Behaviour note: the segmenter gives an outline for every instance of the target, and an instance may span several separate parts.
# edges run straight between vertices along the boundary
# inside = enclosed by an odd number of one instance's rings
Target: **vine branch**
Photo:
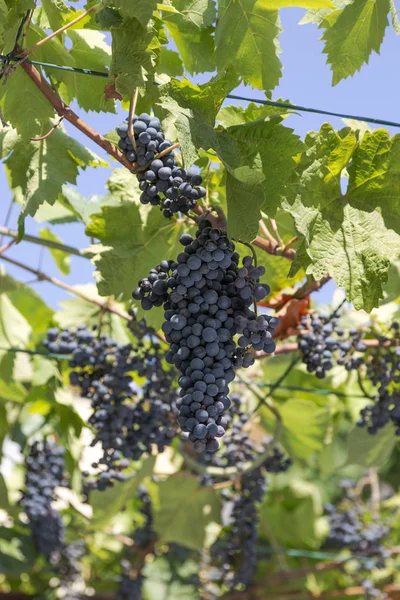
[[[289,260],[293,261],[296,255],[296,250],[292,248],[279,248],[279,245],[272,242],[261,237],[262,236],[257,236],[251,243],[269,254],[276,256],[280,256],[288,259]]]
[[[46,281],[60,288],[97,306],[101,309],[111,313],[115,314],[128,321],[132,320],[132,317],[122,309],[114,305],[109,305],[107,301],[105,302],[89,296],[80,290],[71,286],[56,278],[48,275],[37,269],[35,269],[19,261],[12,258],[0,255],[0,259],[29,272],[35,275],[39,281]]]
[[[64,118],[115,159],[133,173],[138,172],[138,167],[136,163],[131,163],[118,148],[83,120],[68,106],[64,102],[54,91],[34,65],[22,61],[20,66],[31,80],[40,90],[47,99],[52,105],[59,116]]]
[[[27,234],[23,234],[22,240],[38,245],[46,247],[53,249],[62,251],[69,254],[79,256],[83,258],[90,259],[92,255],[90,252],[83,251],[56,241],[43,239],[39,237]],[[0,235],[13,238],[15,242],[19,237],[18,231],[7,228],[9,227],[0,226]]]
[[[31,141],[33,141],[37,142],[42,141],[48,138],[62,122],[64,118],[64,116],[61,116],[58,122],[44,135],[39,137],[35,137],[31,138]]]

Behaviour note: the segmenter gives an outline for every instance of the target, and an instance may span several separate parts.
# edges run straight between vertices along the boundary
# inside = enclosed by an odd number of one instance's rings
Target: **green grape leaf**
[[[188,557],[183,563],[178,551],[174,556],[174,552],[171,548],[167,556],[158,556],[152,561],[145,565],[143,572],[144,576],[143,589],[143,594],[144,598],[159,598],[163,600],[198,600],[199,596],[198,591],[198,585],[196,581],[198,577],[198,562]]]
[[[105,79],[98,77],[83,76],[82,74],[65,71],[58,71],[55,77],[61,82],[60,93],[65,101],[70,104],[74,98],[85,111],[106,112],[115,112],[115,103],[111,100],[105,101],[104,97]],[[84,29],[68,31],[68,35],[72,42],[72,46],[69,52],[69,58],[73,60],[75,66],[102,72],[107,72],[111,61],[111,48],[105,41],[104,33],[93,30]]]
[[[0,347],[5,348],[11,347],[16,348],[26,348],[32,331],[31,327],[26,319],[13,304],[6,294],[0,294]]]
[[[307,274],[312,274],[318,281],[328,272],[339,287],[345,287],[347,299],[352,302],[357,310],[363,309],[369,312],[379,304],[379,299],[383,297],[383,287],[387,280],[391,261],[400,256],[400,236],[387,229],[380,214],[376,212],[368,213],[337,201],[337,222],[332,224],[332,218],[328,219],[316,209],[308,209],[298,200],[294,205],[289,209],[298,230],[307,239],[307,255],[311,262],[303,265]]]
[[[167,10],[167,7],[163,8],[163,22],[166,26],[170,35],[175,43],[183,62],[185,69],[191,74],[214,70],[214,52],[213,27],[216,17],[215,8],[213,0],[173,0],[174,11]]]
[[[152,44],[154,33],[151,28],[145,28],[141,26],[138,20],[133,18],[124,20],[118,28],[112,27],[112,59],[110,69],[109,84],[116,84],[116,89],[124,96],[131,98],[134,88],[144,86],[145,82],[153,79],[155,53]]]
[[[342,197],[341,186],[341,179],[344,171],[352,157],[357,147],[357,138],[356,133],[348,128],[336,132],[331,125],[326,123],[322,126],[320,131],[308,133],[304,141],[305,149],[301,157],[297,158],[296,173],[289,184],[288,195],[290,201],[300,197],[304,206],[312,206],[321,210],[325,208],[331,209],[334,219],[337,201]]]
[[[18,135],[15,129],[7,126],[3,126],[0,122],[0,158],[7,158],[7,157],[13,149],[18,140]]]
[[[321,545],[321,535],[317,526],[318,518],[321,514],[321,501],[317,489],[311,484],[299,480],[282,489],[272,490],[266,495],[265,501],[260,512],[261,517],[260,530],[261,535],[268,539],[272,539],[284,547],[317,548]]]
[[[4,475],[0,474],[0,508],[7,511],[10,510],[10,505],[9,503],[7,487],[3,476]],[[1,452],[1,445],[3,444],[0,444],[0,454]],[[7,423],[7,421],[4,422]]]
[[[156,497],[152,496],[154,513],[154,528],[158,535],[161,542],[177,543],[185,547],[200,551],[204,546],[207,525],[213,522],[220,523],[220,510],[218,496],[213,488],[200,485],[197,478],[184,474],[176,474],[159,483],[157,487]],[[196,527],[193,527],[193,515],[196,515]]]
[[[364,64],[368,64],[370,56],[373,51],[379,54],[380,49],[388,23],[388,14],[390,10],[390,0],[355,0],[343,8],[329,13],[320,25],[325,31],[322,38],[325,42],[324,51],[327,55],[327,61],[331,67],[333,75],[333,85],[359,71]]]
[[[254,201],[246,201],[243,194],[241,214],[237,213],[235,221],[240,228],[244,206],[249,212],[247,220],[252,216],[252,226],[251,231],[241,233],[240,237],[250,233],[254,237],[258,230],[258,222],[260,218],[260,206],[271,217],[275,216],[277,210],[280,206],[282,197],[286,194],[286,185],[292,178],[295,166],[294,156],[301,152],[303,145],[291,129],[282,126],[280,114],[227,128],[226,133],[235,140],[240,152],[240,156],[245,157],[248,167],[241,166],[233,170],[232,174],[237,178],[249,184],[261,183],[261,176],[265,183],[264,193],[254,206]],[[251,237],[243,237],[247,241],[251,241]],[[228,207],[230,207],[229,195],[228,197]],[[223,154],[220,158],[224,160]]]
[[[228,172],[226,179],[226,190],[228,210],[228,233],[230,237],[244,241],[252,241],[256,236],[258,231],[261,214],[261,209],[265,201],[264,186],[259,182],[252,182],[250,176],[247,182],[240,181]],[[249,173],[251,177],[251,171],[249,168]]]
[[[232,65],[245,82],[255,88],[269,91],[276,87],[280,79],[282,66],[278,57],[280,51],[278,39],[281,30],[278,11],[270,10],[268,2],[259,2],[255,0],[243,0],[239,2],[233,2],[229,0],[218,0],[218,19],[215,33],[216,63],[219,70]]]
[[[11,402],[21,404],[26,400],[27,394],[26,388],[20,383],[8,382],[3,378],[0,378],[0,401]],[[3,366],[3,360],[1,364]]]
[[[153,12],[156,8],[157,4],[157,0],[114,0],[114,4],[116,8],[120,11],[122,15],[126,15],[131,18],[136,18],[140,22],[143,27],[145,27],[152,16]]]
[[[223,106],[217,115],[217,122],[225,128],[233,126],[242,125],[246,123],[260,119],[266,119],[275,115],[279,115],[283,116],[292,112],[289,108],[287,109],[264,105],[258,105],[251,101],[246,107],[238,106]],[[278,99],[279,102],[284,102],[286,100]]]
[[[396,34],[400,34],[400,24],[397,9],[395,5],[394,0],[389,0],[390,6],[392,25],[396,33]]]
[[[228,93],[237,86],[240,81],[232,69],[229,69],[222,72],[208,81],[202,84],[194,84],[186,78],[179,80],[173,79],[170,83],[165,85],[160,88],[160,96],[167,104],[169,99],[177,102],[181,108],[190,110],[202,116],[209,124],[213,126],[215,122],[216,115]]]
[[[0,52],[5,55],[13,51],[16,41],[18,31],[22,20],[25,16],[28,10],[36,8],[34,0],[12,0],[12,2],[1,0],[0,3]]]
[[[42,6],[45,12],[49,22],[51,28],[55,31],[62,27],[64,24],[64,18],[70,11],[74,13],[74,16],[77,16],[75,10],[70,10],[63,0],[42,0]]]
[[[282,442],[290,455],[297,457],[295,458],[306,460],[314,453],[322,450],[331,420],[331,416],[329,406],[320,407],[313,402],[299,399],[300,400],[289,400],[280,407],[283,428],[282,433]],[[267,426],[271,419],[271,416],[267,408],[262,408],[262,417]]]
[[[141,468],[135,473],[127,477],[126,481],[114,484],[114,486],[103,491],[93,491],[90,495],[90,502],[93,508],[93,514],[91,524],[97,528],[102,528],[116,515],[120,512],[133,497],[144,478],[152,474],[156,458],[150,455],[142,464]]]
[[[359,142],[356,132],[348,128],[336,133],[330,125],[324,124],[319,132],[310,133],[305,139],[306,151],[297,160],[297,172],[290,187],[286,209],[293,217],[297,232],[304,237],[290,274],[293,274],[300,265],[317,279],[321,279],[327,272],[333,277],[337,285],[345,288],[348,300],[353,302],[356,309],[363,308],[368,311],[377,306],[387,279],[390,262],[398,257],[400,237],[387,227],[399,226],[396,211],[397,198],[396,163],[398,151],[397,140],[390,141],[386,135],[379,131],[372,134],[366,131]],[[341,181],[346,169],[351,175],[347,192],[343,195],[341,189]],[[381,176],[381,169],[387,173],[392,186],[386,184]],[[387,225],[379,212],[373,210],[377,205],[386,217]]]
[[[170,222],[166,221],[161,212],[156,210],[149,210],[147,221],[143,222],[138,204],[133,203],[124,203],[117,207],[102,207],[102,214],[92,215],[92,219],[86,229],[88,235],[100,240],[101,244],[94,247],[96,254],[94,260],[97,270],[98,291],[102,295],[121,295],[125,298],[130,298],[132,290],[136,287],[139,279],[148,275],[149,270],[159,263],[164,258],[171,258],[169,251],[179,235],[179,230],[174,221]]]
[[[379,210],[383,217],[388,228],[394,228],[400,235],[400,135],[396,135],[391,138],[386,130],[380,129],[373,132],[366,132],[363,137],[353,155],[351,163],[348,168],[349,183],[346,195],[348,202],[358,209],[370,211]]]
[[[35,343],[39,341],[50,325],[53,315],[53,311],[49,308],[41,297],[30,287],[19,281],[14,279],[4,272],[0,272],[0,295],[6,294],[8,299],[19,312],[32,329],[32,338]]]
[[[316,10],[317,9],[327,9],[335,7],[331,0],[268,0],[268,7],[272,10],[276,10],[287,7],[299,7],[303,8]]]
[[[334,8],[319,8],[321,9],[310,8],[299,22],[300,25],[312,23],[319,23],[336,8],[341,8],[346,5],[351,3],[354,0],[332,0],[332,4]]]
[[[63,275],[68,275],[70,272],[70,265],[71,261],[70,257],[67,253],[57,249],[49,248],[49,250],[58,268]],[[43,239],[62,243],[60,239],[48,228],[44,228],[39,232],[39,236]]]
[[[84,224],[88,224],[90,221],[91,215],[99,212],[102,206],[115,206],[119,204],[118,200],[111,195],[103,196],[94,195],[87,198],[83,196],[75,189],[71,187],[63,186],[63,196],[76,213],[77,213]]]
[[[170,77],[176,77],[183,76],[184,72],[182,61],[178,53],[163,46],[161,47],[157,66],[157,72],[168,75]]]
[[[79,172],[79,167],[84,169],[88,166],[107,166],[107,163],[77,141],[66,134],[61,124],[48,138],[40,142],[32,142],[28,144],[20,140],[15,146],[12,154],[6,161],[6,165],[9,171],[12,189],[20,188],[24,196],[24,204],[19,219],[20,232],[23,232],[24,219],[28,215],[33,216],[38,208],[45,200],[50,204],[54,204],[65,183],[75,183]],[[48,123],[42,134],[46,133],[52,123]]]
[[[397,441],[394,428],[392,424],[388,424],[374,435],[369,434],[366,428],[355,428],[350,434],[348,438],[348,455],[347,464],[356,464],[368,467],[383,467],[387,462]]]
[[[48,126],[49,121],[54,115],[54,110],[52,106],[41,92],[19,66],[8,78],[5,85],[0,86],[0,106],[2,109],[4,118],[18,133],[24,140],[24,146],[30,138],[40,134],[43,127]],[[29,101],[21,111],[20,98],[29,98]]]

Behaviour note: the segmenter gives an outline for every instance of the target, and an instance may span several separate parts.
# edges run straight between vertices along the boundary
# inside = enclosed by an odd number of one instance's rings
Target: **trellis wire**
[[[309,393],[313,393],[319,395],[326,395],[333,394],[339,397],[356,397],[363,398],[366,396],[354,394],[347,394],[333,390],[326,389],[310,388],[300,386],[280,385],[274,388],[275,390],[280,389],[291,391],[296,391]],[[0,352],[23,353],[34,356],[36,355],[51,359],[51,358],[70,361],[74,360],[72,356],[48,352],[43,352],[11,347],[8,348],[0,347]],[[269,383],[260,383],[239,379],[237,381],[246,385],[254,385],[261,388],[273,388],[277,384]]]
[[[289,103],[257,98],[251,98],[234,94],[228,94],[226,97],[231,99],[254,103],[289,110],[323,115],[349,119],[370,123],[377,125],[381,125],[400,128],[400,123],[383,119],[370,117],[347,114],[310,107],[306,107]],[[80,68],[37,61],[26,60],[25,62],[34,65],[61,70],[99,77],[108,78],[110,72]],[[18,57],[13,57],[0,55],[0,61],[12,61],[16,62],[20,60]],[[161,85],[156,82],[152,82],[156,85]]]

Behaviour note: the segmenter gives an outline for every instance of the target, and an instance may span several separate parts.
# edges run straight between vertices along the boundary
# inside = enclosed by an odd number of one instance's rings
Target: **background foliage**
[[[283,299],[302,291],[315,291],[328,274],[350,302],[343,320],[360,328],[374,322],[385,331],[398,312],[400,237],[400,137],[353,120],[337,131],[328,123],[301,139],[284,122],[291,109],[251,103],[245,107],[230,105],[229,97],[242,82],[270,98],[282,75],[279,40],[281,8],[304,7],[303,24],[319,24],[333,86],[367,66],[371,53],[379,52],[387,27],[400,31],[393,0],[163,0],[106,0],[89,13],[95,2],[79,3],[57,0],[0,0],[0,45],[2,60],[0,154],[14,201],[20,207],[19,232],[1,232],[28,244],[24,222],[33,217],[43,224],[39,239],[31,240],[48,248],[62,277],[70,272],[70,256],[81,255],[94,264],[97,284],[67,290],[77,297],[66,300],[55,314],[31,286],[23,284],[7,274],[7,244],[1,247],[0,309],[0,443],[23,454],[36,435],[53,433],[66,448],[72,491],[58,501],[70,536],[83,538],[88,546],[83,561],[87,594],[116,590],[126,540],[141,517],[136,494],[140,482],[146,481],[152,497],[157,547],[146,564],[145,598],[198,598],[199,583],[196,579],[203,550],[211,545],[222,529],[221,489],[201,486],[178,441],[163,455],[147,457],[135,467],[134,477],[102,493],[94,492],[89,505],[81,501],[81,470],[92,462],[86,450],[91,438],[87,404],[68,384],[68,363],[30,352],[44,352],[42,342],[48,326],[100,325],[121,344],[134,339],[126,326],[128,308],[138,308],[130,302],[132,288],[162,259],[176,257],[180,233],[195,230],[191,219],[165,220],[159,210],[141,206],[136,177],[110,156],[108,163],[96,153],[95,143],[86,147],[69,134],[49,101],[16,57],[82,14],[82,20],[36,48],[28,58],[44,64],[35,67],[67,106],[72,102],[84,111],[114,114],[119,103],[128,111],[134,88],[140,88],[137,112],[152,110],[161,120],[168,137],[180,143],[180,156],[185,167],[195,163],[201,170],[207,192],[204,207],[219,206],[226,212],[229,236],[254,244],[259,263],[265,266],[272,291],[269,308],[279,310],[283,325],[281,338],[289,342],[310,294],[294,299],[288,310]],[[339,479],[380,475],[382,510],[390,513],[398,503],[397,445],[391,424],[372,437],[355,426],[361,408],[368,402],[355,377],[337,366],[322,383],[298,363],[270,398],[282,417],[281,445],[295,463],[287,473],[269,476],[268,493],[260,510],[260,562],[256,578],[262,598],[317,597],[355,585],[351,569],[318,572],[314,567],[329,558],[305,553],[321,551],[327,532],[323,504],[337,500]],[[52,574],[34,548],[18,502],[24,475],[22,462],[10,473],[4,460],[0,480],[0,590],[49,595]],[[290,364],[294,355],[284,352],[260,361],[242,377],[264,395]],[[109,167],[114,167],[104,196],[84,197],[73,187],[81,170]],[[68,247],[54,234],[54,224],[78,222],[93,241],[89,248]],[[251,421],[251,436],[273,435],[276,424],[268,408],[262,407]],[[396,561],[376,576],[381,584],[393,583],[392,597],[396,598]],[[235,384],[250,412],[258,401],[245,382]],[[275,224],[281,238],[276,249],[260,223],[261,218],[273,236]],[[159,329],[163,315],[153,311],[146,315],[149,325]],[[91,76],[49,65],[89,69],[106,76]],[[305,574],[289,576],[289,586],[276,573],[306,569]],[[34,10],[29,26],[19,31],[21,21],[29,10]],[[119,140],[114,132],[100,131],[113,146]],[[202,85],[192,82],[198,72],[210,75]],[[178,560],[171,548],[176,544],[187,550]],[[40,270],[31,267],[33,277],[44,277]]]

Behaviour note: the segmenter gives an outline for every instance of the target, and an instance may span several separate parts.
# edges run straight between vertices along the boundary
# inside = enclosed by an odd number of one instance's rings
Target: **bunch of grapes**
[[[65,475],[65,449],[52,441],[46,440],[36,441],[31,445],[25,461],[26,471],[24,490],[20,503],[28,518],[34,542],[39,552],[44,555],[55,573],[60,579],[60,588],[63,592],[63,597],[72,600],[78,599],[81,595],[75,593],[74,588],[81,579],[81,573],[80,560],[85,550],[85,544],[79,541],[71,543],[65,543],[65,528],[60,514],[52,507],[52,503],[55,499],[55,488],[68,486],[68,481]]]
[[[345,491],[344,497],[338,507],[328,505],[324,508],[328,515],[329,527],[329,533],[326,546],[341,549],[349,549],[355,559],[363,557],[358,566],[358,571],[367,573],[376,568],[381,569],[385,567],[386,561],[391,555],[391,551],[383,545],[390,531],[387,524],[380,522],[377,518],[370,515],[370,511],[361,503],[354,490],[354,482],[345,481],[340,484]],[[376,589],[373,583],[367,579],[363,579],[362,583],[368,598],[386,598],[385,594]],[[369,560],[365,561],[366,556]]]
[[[390,336],[378,336],[379,345],[375,348],[369,348],[363,357],[366,367],[366,376],[377,389],[377,394],[374,400],[374,404],[368,406],[361,410],[358,425],[362,427],[366,426],[369,433],[374,434],[388,423],[392,422],[396,429],[396,434],[400,436],[400,332],[398,323],[392,323]]]
[[[203,567],[207,579],[219,585],[223,584],[232,590],[239,586],[248,586],[251,582],[255,572],[257,560],[256,544],[258,535],[258,508],[264,497],[267,487],[267,472],[276,473],[286,471],[291,464],[291,459],[287,457],[275,446],[272,451],[260,465],[242,474],[240,480],[240,488],[225,489],[221,493],[223,504],[222,515],[228,515],[223,533],[211,548],[209,554],[203,556]],[[232,402],[235,408],[230,421],[230,429],[224,438],[224,448],[218,453],[204,453],[201,458],[203,462],[214,467],[237,467],[239,472],[260,457],[265,449],[250,438],[247,428],[249,417],[241,408],[241,400],[239,394],[232,394]],[[206,474],[201,477],[202,485],[211,485],[218,482],[218,476]],[[212,596],[211,586],[206,586],[207,596]]]
[[[301,331],[298,337],[298,344],[299,350],[302,356],[302,360],[307,366],[308,372],[314,372],[318,378],[324,378],[327,371],[333,368],[334,364],[333,359],[333,354],[339,348],[340,342],[339,336],[343,335],[343,330],[337,327],[339,319],[336,313],[332,315],[324,314],[312,314],[303,315],[299,328]],[[336,336],[333,335],[335,330]]]
[[[140,199],[142,204],[150,204],[154,206],[162,206],[164,217],[169,218],[176,212],[186,213],[197,205],[197,200],[206,195],[206,190],[201,185],[202,179],[194,167],[186,170],[178,165],[173,155],[173,150],[167,151],[174,144],[165,138],[161,130],[161,124],[158,118],[143,113],[133,119],[133,131],[135,143],[135,149],[128,134],[128,119],[117,128],[117,132],[120,138],[119,147],[130,162],[137,163],[141,170],[137,175],[139,186],[142,192]]]
[[[400,435],[400,327],[396,322],[391,325],[390,334],[385,336],[376,334],[375,338],[378,343],[376,347],[366,345],[364,332],[356,329],[351,329],[347,332],[337,326],[338,318],[336,313],[333,319],[325,315],[308,315],[302,318],[301,328],[306,330],[299,335],[299,349],[310,373],[314,371],[318,377],[324,378],[326,371],[333,367],[335,357],[338,365],[344,366],[347,371],[356,371],[360,374],[364,374],[373,386],[377,386],[377,393],[373,404],[367,406],[361,410],[358,425],[366,428],[370,434],[374,434],[391,421],[395,426],[397,435]]]
[[[257,563],[257,557],[256,544],[258,536],[258,508],[264,497],[267,486],[267,481],[263,469],[259,467],[241,476],[241,491],[231,489],[222,491],[221,495],[225,505],[223,512],[228,513],[224,530],[215,543],[211,546],[208,559],[209,563],[208,576],[210,580],[223,584],[231,591],[236,588],[250,585],[254,576]]]
[[[30,447],[28,456],[26,458],[26,474],[23,495],[20,503],[28,518],[35,543],[41,553],[43,553],[50,562],[55,562],[64,543],[64,530],[61,518],[57,512],[52,509],[51,505],[55,498],[54,492],[57,487],[67,485],[65,474],[64,448],[48,440],[34,442]]]
[[[72,385],[79,387],[82,395],[90,399],[93,412],[88,421],[96,431],[92,445],[100,443],[104,454],[98,462],[93,464],[94,469],[100,466],[105,468],[97,478],[91,477],[85,483],[86,491],[96,488],[102,490],[125,477],[121,471],[129,466],[129,460],[139,460],[144,453],[150,453],[154,443],[160,453],[169,445],[176,434],[174,414],[176,397],[176,392],[173,387],[175,372],[164,368],[163,363],[164,355],[158,342],[152,337],[147,341],[139,340],[137,346],[119,344],[107,336],[101,335],[96,337],[95,333],[82,326],[74,330],[59,331],[55,329],[49,330],[44,344],[52,353],[72,355],[70,379]],[[142,388],[137,387],[133,380],[132,371],[146,379]]]
[[[222,230],[211,227],[207,220],[201,220],[195,240],[188,234],[181,235],[180,241],[184,248],[175,261],[163,261],[147,277],[140,280],[139,285],[133,292],[133,297],[141,302],[143,309],[147,310],[155,306],[164,306],[165,321],[162,327],[170,349],[165,358],[181,372],[178,382],[181,388],[180,397],[177,403],[179,414],[178,422],[198,452],[218,450],[218,439],[225,434],[227,420],[223,413],[230,408],[229,385],[235,378],[234,368],[247,367],[254,363],[251,347],[271,353],[275,348],[273,337],[278,319],[265,315],[257,316],[250,306],[269,292],[269,287],[259,284],[259,276],[264,272],[252,267],[252,260],[244,259],[244,268],[238,268],[239,256],[233,243]],[[238,331],[237,320],[244,319],[240,346],[233,340]]]

